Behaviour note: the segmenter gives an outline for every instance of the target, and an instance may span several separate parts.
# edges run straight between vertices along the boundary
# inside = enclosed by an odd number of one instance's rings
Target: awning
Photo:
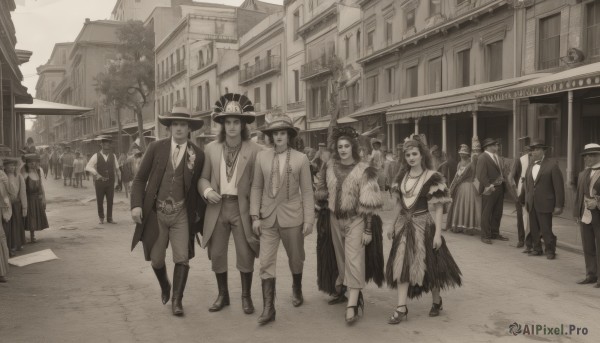
[[[137,122],[133,122],[122,126],[123,131],[124,130],[129,129],[135,129],[136,133],[137,131]],[[100,131],[102,133],[110,134],[113,133],[117,133],[119,128],[115,127],[111,127]],[[154,128],[154,122],[147,122],[143,124],[143,127],[144,131],[149,130]],[[124,132],[128,135],[130,133]]]
[[[354,118],[347,116],[346,116],[337,120],[337,123],[340,124],[344,124],[357,122],[359,120],[354,119]]]
[[[357,111],[349,115],[349,116],[353,118],[380,113],[386,113],[388,109],[392,106],[398,105],[400,101],[398,100],[392,100],[394,101],[390,101],[382,103],[378,103]]]
[[[553,74],[548,74],[520,84],[482,93],[477,98],[480,103],[490,103],[500,101],[546,95],[575,90],[596,87],[600,87],[600,62],[598,62],[567,70]]]
[[[449,114],[478,111],[496,111],[511,110],[513,107],[504,107],[496,105],[492,106],[479,104],[477,100],[477,94],[482,90],[486,90],[499,89],[506,86],[519,84],[541,76],[539,73],[520,77],[463,87],[412,98],[402,99],[399,105],[392,107],[388,110],[386,118],[388,123],[393,121]],[[549,74],[540,74],[543,75],[551,75]]]
[[[36,99],[33,99],[33,104],[15,104],[15,111],[20,114],[41,115],[80,115],[88,112],[94,110],[93,108],[83,107],[59,103]]]

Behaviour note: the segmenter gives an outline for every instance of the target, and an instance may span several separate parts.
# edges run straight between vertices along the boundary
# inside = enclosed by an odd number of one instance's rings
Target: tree
[[[329,105],[328,112],[330,116],[330,123],[328,129],[327,147],[330,147],[334,144],[333,139],[333,130],[337,125],[337,120],[339,116],[340,103],[339,102],[339,88],[340,90],[339,82],[343,72],[343,64],[341,60],[336,56],[331,59],[328,67],[332,74],[332,84],[330,96],[329,101]]]
[[[152,30],[145,27],[141,21],[130,20],[117,30],[117,36],[121,44],[118,49],[119,54],[117,59],[108,61],[104,72],[99,73],[96,77],[97,84],[96,88],[104,97],[104,103],[108,106],[115,106],[117,111],[123,108],[131,109],[136,116],[141,149],[145,148],[145,143],[143,137],[143,109],[148,103],[155,86],[154,73],[154,34]]]

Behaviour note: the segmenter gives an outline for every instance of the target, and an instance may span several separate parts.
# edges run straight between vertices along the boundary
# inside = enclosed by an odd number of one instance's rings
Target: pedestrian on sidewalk
[[[59,150],[59,147],[55,146],[51,155],[50,160],[51,166],[51,170],[55,180],[58,180],[60,177],[60,173],[59,169],[60,159],[61,154]]]
[[[25,231],[25,224],[24,220],[27,216],[27,197],[25,181],[22,174],[17,172],[17,166],[20,161],[19,159],[9,158],[4,158],[4,166],[8,180],[8,191],[13,214],[10,221],[4,224],[10,229],[11,234],[6,236],[11,238],[9,240],[9,246],[13,255],[15,251],[20,251],[25,243],[26,242]]]
[[[75,155],[75,159],[73,163],[74,182],[73,185],[74,188],[83,187],[82,183],[83,175],[85,169],[85,165],[82,157],[80,152],[76,151]]]
[[[475,175],[475,165],[471,160],[471,152],[467,144],[461,144],[460,149],[458,153],[461,159],[458,164],[455,176],[450,186],[449,191],[452,201],[448,210],[448,214],[444,231],[449,230],[455,233],[459,233],[463,232],[472,235],[475,231],[479,231],[481,227],[481,199],[473,183]]]
[[[49,147],[46,147],[43,151],[40,156],[40,165],[44,173],[44,179],[47,179],[47,177],[49,166],[49,161],[50,157],[49,152]]]
[[[517,248],[526,247],[523,253],[529,253],[532,249],[532,242],[529,224],[529,215],[526,209],[524,209],[525,203],[525,189],[524,184],[525,178],[530,162],[530,150],[529,148],[530,140],[527,136],[519,139],[525,145],[521,154],[521,157],[515,161],[511,169],[511,171],[507,179],[510,192],[515,199],[515,205],[517,216],[517,225],[518,241]]]
[[[151,261],[151,265],[160,285],[162,303],[166,305],[171,295],[171,284],[168,277],[165,260],[167,248],[170,242],[174,262],[172,304],[172,314],[179,316],[184,314],[182,300],[189,272],[189,260],[195,256],[194,239],[197,233],[202,233],[205,205],[201,200],[195,186],[201,174],[204,158],[202,151],[189,140],[190,133],[201,128],[204,122],[200,119],[192,118],[190,111],[184,107],[174,107],[170,113],[164,116],[159,116],[159,122],[167,128],[171,137],[152,142],[142,160],[139,172],[135,176],[132,187],[131,202],[131,213],[136,226],[132,244],[132,250],[141,240],[146,261]]]
[[[304,238],[312,232],[314,220],[314,198],[309,161],[306,155],[293,149],[294,139],[298,133],[298,129],[294,127],[292,120],[286,115],[280,115],[272,118],[270,123],[262,131],[274,145],[273,149],[263,150],[257,154],[250,198],[250,212],[254,234],[260,237],[261,252],[260,257],[260,277],[262,281],[263,302],[263,312],[257,321],[262,325],[274,320],[276,312],[274,304],[275,296],[277,252],[281,240],[288,255],[289,266],[293,276],[292,293],[292,303],[296,308],[303,303],[302,284],[302,276],[305,257]]]
[[[208,255],[217,280],[218,290],[218,297],[208,311],[213,312],[219,311],[230,303],[227,281],[228,264],[227,259],[230,236],[233,235],[236,252],[236,266],[240,273],[242,289],[242,309],[247,314],[252,314],[254,310],[251,294],[251,287],[254,268],[254,260],[259,254],[259,239],[252,230],[251,219],[249,212],[250,194],[253,178],[253,172],[257,154],[262,148],[251,140],[248,125],[255,121],[254,108],[250,100],[244,95],[227,93],[217,101],[212,115],[215,122],[221,124],[221,130],[217,140],[205,145],[205,159],[201,178],[198,184],[198,191],[207,201],[202,248],[208,247]]]
[[[547,259],[554,259],[556,254],[556,243],[557,239],[552,230],[552,217],[560,215],[563,211],[565,198],[563,177],[556,161],[550,159],[546,157],[546,152],[549,147],[540,140],[534,140],[530,146],[532,163],[529,166],[526,174],[525,185],[526,208],[529,214],[529,223],[531,231],[532,245],[532,251],[528,254],[531,256],[539,256],[543,254],[540,237],[540,232],[543,237],[545,245],[545,251]]]
[[[85,169],[94,176],[94,182],[98,212],[100,224],[104,224],[104,199],[106,196],[107,210],[106,217],[107,223],[116,224],[113,219],[113,208],[114,190],[115,181],[121,176],[118,167],[118,162],[115,155],[112,151],[112,142],[111,137],[101,136],[100,139],[102,150],[91,157]]]
[[[63,175],[64,182],[64,186],[67,186],[67,180],[68,182],[68,186],[72,186],[73,169],[73,165],[75,158],[75,154],[71,151],[71,147],[67,145],[65,148],[65,152],[62,156],[61,159]]]
[[[26,154],[24,156],[26,164],[23,170],[24,172],[23,176],[25,181],[27,198],[27,215],[25,223],[26,227],[30,232],[30,242],[34,244],[37,240],[35,238],[35,231],[40,231],[49,228],[46,212],[46,202],[45,193],[42,181],[42,173],[39,164],[40,158],[38,154]]]
[[[600,263],[600,145],[593,143],[585,145],[582,155],[584,159],[586,169],[579,174],[575,204],[574,209],[574,216],[580,225],[582,243],[586,269],[586,277],[577,284],[588,284],[595,283],[594,288],[600,288],[600,282],[598,270]]]
[[[505,188],[505,181],[502,169],[502,158],[498,156],[498,152],[499,144],[497,140],[492,138],[485,138],[481,145],[485,152],[477,157],[476,172],[476,176],[479,183],[479,193],[482,197],[481,229],[481,242],[488,244],[492,244],[492,239],[503,241],[509,240],[500,234],[499,230],[502,217]]]
[[[7,238],[4,227],[11,219],[12,215],[12,208],[10,202],[8,188],[8,179],[2,168],[2,160],[0,160],[0,232],[0,283],[4,283],[7,282],[7,277],[9,265],[8,264],[8,260],[10,257],[10,251],[7,242]]]
[[[359,154],[358,134],[352,127],[335,127],[333,134],[332,158],[327,161],[321,170],[315,195],[316,207],[319,211],[318,229],[319,235],[317,243],[318,285],[319,289],[335,297],[328,302],[332,305],[346,302],[345,320],[347,324],[354,324],[359,318],[359,308],[364,316],[364,300],[362,290],[371,279],[379,286],[383,285],[384,273],[381,218],[377,215],[383,206],[382,193],[378,186],[379,174],[377,169],[369,165],[369,161],[361,161]]]

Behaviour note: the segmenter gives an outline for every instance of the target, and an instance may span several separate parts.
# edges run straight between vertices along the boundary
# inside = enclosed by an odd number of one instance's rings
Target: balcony
[[[309,62],[301,66],[301,70],[300,79],[304,81],[305,80],[324,74],[331,72],[330,66],[334,60],[335,56],[331,56],[327,57],[323,56],[315,60]]]
[[[305,102],[303,101],[297,101],[299,102],[288,103],[287,105],[287,109],[291,111],[296,110],[303,109],[305,106]]]
[[[281,61],[280,56],[271,56],[258,60],[256,64],[248,67],[244,70],[240,70],[239,79],[239,85],[245,85],[254,81],[260,78],[268,76],[274,73],[277,73],[281,71]]]

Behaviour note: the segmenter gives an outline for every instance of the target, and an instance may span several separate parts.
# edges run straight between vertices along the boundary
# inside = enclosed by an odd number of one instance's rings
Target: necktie
[[[177,167],[177,160],[180,150],[180,145],[176,145],[176,146],[175,150],[173,154],[172,161],[174,169]]]

